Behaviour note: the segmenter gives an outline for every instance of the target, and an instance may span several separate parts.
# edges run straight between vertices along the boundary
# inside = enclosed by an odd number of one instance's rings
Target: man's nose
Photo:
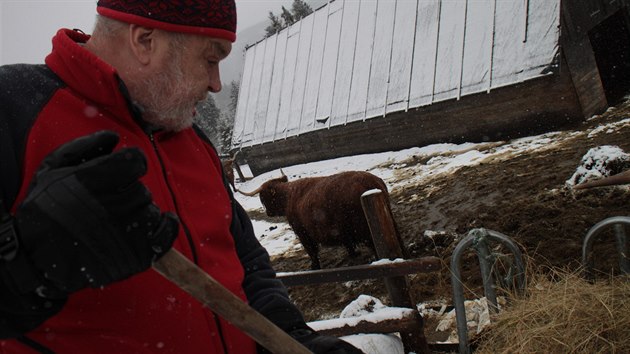
[[[209,72],[209,81],[208,90],[213,93],[216,93],[220,91],[222,87],[218,65]]]

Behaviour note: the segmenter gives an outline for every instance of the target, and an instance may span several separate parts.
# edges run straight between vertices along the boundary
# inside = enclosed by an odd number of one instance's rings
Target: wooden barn
[[[622,98],[630,88],[630,0],[333,0],[288,28],[246,49],[231,150],[239,152],[239,163],[247,162],[255,175],[280,167],[350,155],[396,150],[435,143],[498,140],[547,131],[578,122],[602,111]]]

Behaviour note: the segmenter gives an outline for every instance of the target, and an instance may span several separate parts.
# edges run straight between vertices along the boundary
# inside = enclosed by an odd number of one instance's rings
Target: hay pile
[[[528,288],[528,295],[520,299],[516,299],[503,311],[497,316],[491,327],[474,340],[477,346],[476,353],[630,353],[630,282],[627,278],[619,277],[606,280],[600,280],[594,284],[588,283],[577,274],[558,271],[553,271],[551,276],[539,276]]]

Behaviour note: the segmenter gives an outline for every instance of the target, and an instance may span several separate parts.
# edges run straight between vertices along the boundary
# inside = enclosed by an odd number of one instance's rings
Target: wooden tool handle
[[[171,249],[157,261],[153,263],[153,267],[156,271],[191,295],[211,310],[238,328],[258,343],[275,354],[312,354],[309,350],[248,305],[228,290],[213,278],[175,249]]]

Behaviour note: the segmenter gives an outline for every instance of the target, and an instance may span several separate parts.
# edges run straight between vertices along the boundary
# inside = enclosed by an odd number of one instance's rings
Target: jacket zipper
[[[177,215],[181,214],[175,196],[175,195],[170,184],[168,180],[166,171],[158,149],[157,145],[155,141],[153,132],[149,132],[148,134],[153,148],[155,152],[167,187],[171,196]],[[191,250],[192,255],[194,263],[198,266],[198,259],[195,246],[189,229],[185,223],[180,219],[180,224],[184,231]]]
[[[166,184],[174,204],[176,212],[179,216],[179,209],[175,195],[171,187],[167,178],[167,174],[162,160],[156,143],[155,141],[153,132],[149,132],[148,135],[159,162],[162,173]],[[198,266],[198,261],[196,251],[192,237],[189,229],[184,222],[180,218],[180,223],[182,226],[189,244],[193,258],[194,263]],[[213,317],[216,324],[219,337],[221,340],[222,347],[225,354],[228,354],[227,347],[223,334],[222,326],[218,317],[213,311],[212,313]]]

